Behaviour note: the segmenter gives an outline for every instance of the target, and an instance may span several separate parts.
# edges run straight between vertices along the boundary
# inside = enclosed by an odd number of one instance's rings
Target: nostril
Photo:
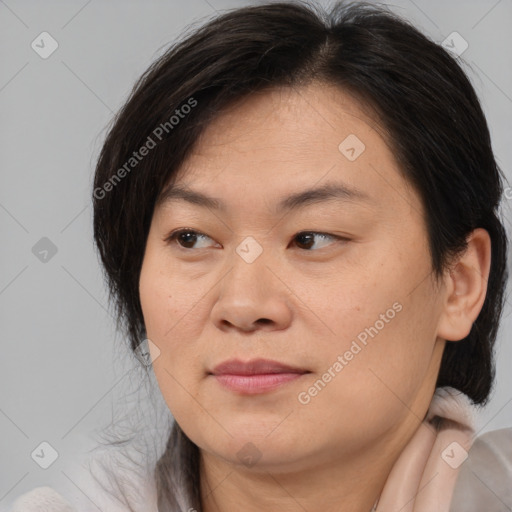
[[[227,319],[222,319],[221,322],[222,326],[227,329],[236,328],[242,331],[247,332],[251,332],[256,331],[258,327],[267,326],[267,325],[272,326],[276,324],[272,319],[264,318],[260,318],[254,321],[245,323],[241,321],[239,322],[234,322]]]
[[[265,325],[273,323],[272,322],[272,320],[266,318],[262,318],[260,319],[259,319],[255,322],[257,323]]]

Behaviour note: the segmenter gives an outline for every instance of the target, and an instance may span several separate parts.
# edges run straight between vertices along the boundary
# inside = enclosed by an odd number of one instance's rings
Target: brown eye
[[[349,240],[342,237],[337,236],[324,233],[309,231],[311,232],[302,232],[296,235],[294,239],[297,245],[307,250],[311,250],[317,243],[315,250],[323,247],[330,244],[327,242],[330,240]]]
[[[193,247],[197,243],[204,243],[205,240],[211,240],[211,238],[204,234],[194,230],[188,229],[182,229],[173,232],[166,240],[169,242],[175,242],[182,248],[187,249],[202,248],[204,247]],[[206,242],[206,248],[208,245]]]

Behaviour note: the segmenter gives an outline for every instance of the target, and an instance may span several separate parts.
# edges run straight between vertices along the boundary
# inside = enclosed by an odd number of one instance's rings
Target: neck
[[[397,442],[402,433],[395,432],[389,437],[380,440],[363,454],[359,452],[356,456],[346,453],[334,460],[331,453],[325,453],[325,459],[305,469],[261,466],[257,464],[250,468],[237,464],[233,464],[201,450],[200,474],[201,478],[201,496],[203,512],[226,512],[234,510],[243,510],[247,512],[258,512],[262,510],[288,512],[303,510],[310,512],[370,512],[378,499],[391,469],[403,446],[403,436],[401,444]]]

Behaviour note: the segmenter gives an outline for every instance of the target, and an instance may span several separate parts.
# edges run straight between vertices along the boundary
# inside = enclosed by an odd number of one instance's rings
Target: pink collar
[[[424,420],[402,452],[391,470],[380,497],[372,510],[376,512],[449,512],[453,493],[460,466],[466,458],[474,439],[474,406],[467,395],[451,387],[443,387],[436,390]]]

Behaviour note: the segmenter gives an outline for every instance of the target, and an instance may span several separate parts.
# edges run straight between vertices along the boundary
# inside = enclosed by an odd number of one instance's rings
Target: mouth
[[[311,372],[306,369],[289,365],[276,361],[265,359],[256,359],[245,362],[237,359],[233,359],[224,362],[216,366],[209,374],[217,380],[223,387],[235,392],[242,394],[256,394],[268,392],[276,389],[287,383],[294,381]]]

